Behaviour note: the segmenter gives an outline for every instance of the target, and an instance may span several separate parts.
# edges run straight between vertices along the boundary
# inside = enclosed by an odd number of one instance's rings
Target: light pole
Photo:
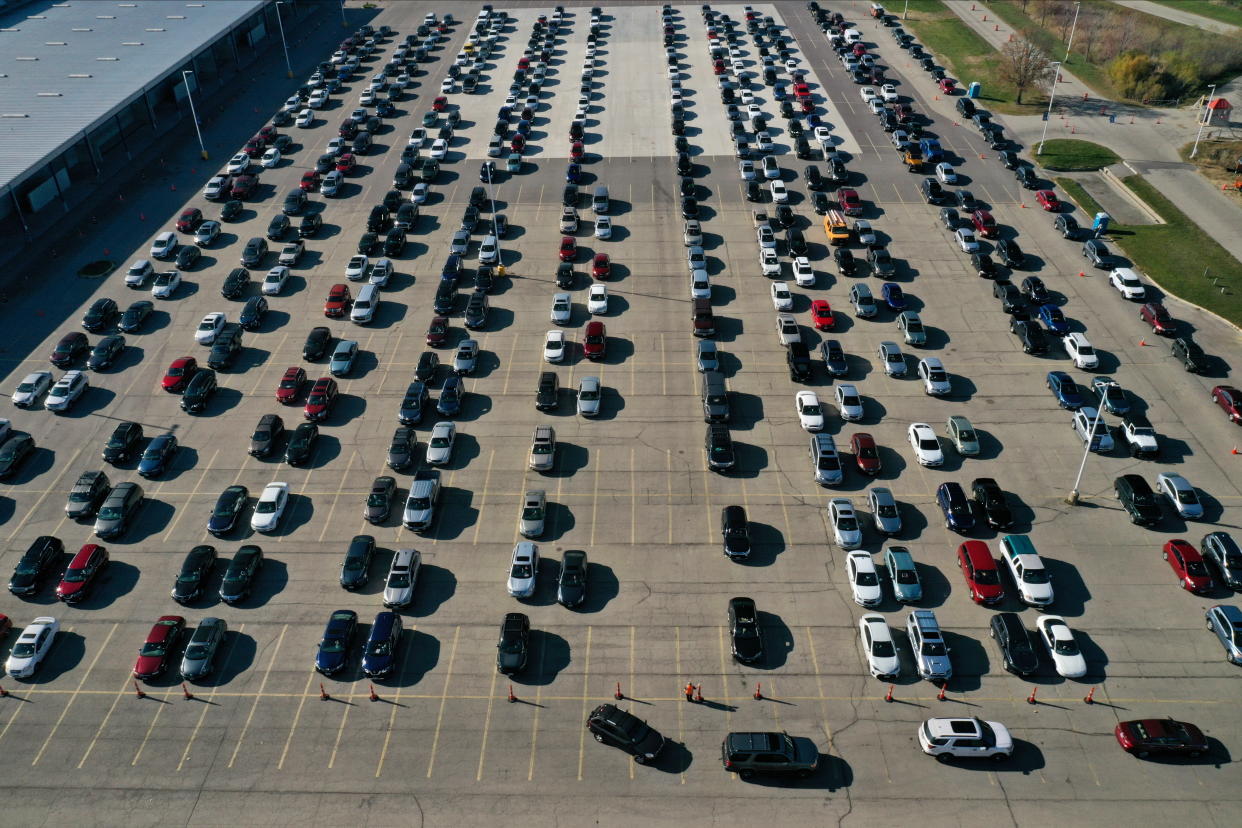
[[[1209,86],[1209,92],[1208,101],[1206,107],[1206,116],[1200,116],[1200,126],[1196,136],[1195,142],[1189,157],[1193,159],[1196,155],[1199,142],[1205,127],[1210,120],[1213,112],[1212,107],[1216,85]]]
[[[201,156],[203,160],[208,160],[208,154],[205,148],[199,124],[193,102],[192,95],[188,80],[188,75],[194,74],[193,70],[182,70],[183,82],[186,87],[186,92],[191,111],[192,118],[200,146]]]
[[[285,3],[281,0],[277,0],[276,5],[279,30],[281,35],[282,45],[287,67],[287,77],[292,78],[293,74],[289,57],[286,38],[283,28],[283,21],[280,9]]]
[[[341,15],[342,27],[348,27],[345,14],[345,0],[341,0]]]
[[[1081,7],[1081,2],[1076,2],[1075,14],[1073,20],[1067,44],[1067,50],[1064,60],[1067,64],[1069,57],[1078,17]]]
[[[903,11],[903,20],[908,18],[908,12],[909,0],[905,0],[905,7]]]
[[[1036,156],[1041,155],[1050,119],[1050,115],[1055,95],[1056,81],[1055,76],[1051,85],[1049,96],[1050,94],[1048,109],[1045,115],[1044,125],[1039,144],[1036,151]],[[1057,75],[1059,78],[1059,67],[1062,62],[1052,62],[1050,66],[1057,67]]]
[[[496,216],[497,215],[494,192],[494,184],[495,172],[493,166],[493,170],[488,176],[487,184],[493,228],[493,236],[496,241],[496,265],[493,271],[498,275],[505,275],[505,270],[503,259],[503,252],[501,247]]]
[[[1083,455],[1073,488],[1064,501],[1070,505],[1077,505],[1080,497],[1079,487],[1085,468],[1085,464],[1091,451],[1097,428],[1101,420],[1103,405],[1096,409],[1096,416],[1092,423],[1090,433],[1085,443]]]

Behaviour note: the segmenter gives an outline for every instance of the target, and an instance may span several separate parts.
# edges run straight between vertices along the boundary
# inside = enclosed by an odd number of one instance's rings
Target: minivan
[[[354,301],[350,314],[350,321],[356,324],[365,324],[372,321],[379,301],[379,286],[371,284],[365,284],[360,290]]]
[[[832,436],[821,433],[812,436],[810,440],[810,457],[813,464],[815,480],[818,484],[828,486],[842,484],[844,477],[843,467]]]
[[[599,215],[603,215],[608,214],[610,206],[609,193],[607,186],[601,185],[595,188],[592,197],[591,205],[593,212]]]
[[[126,481],[117,485],[103,502],[99,510],[94,527],[94,533],[101,538],[110,538],[120,536],[128,527],[143,500],[143,490],[138,484]]]

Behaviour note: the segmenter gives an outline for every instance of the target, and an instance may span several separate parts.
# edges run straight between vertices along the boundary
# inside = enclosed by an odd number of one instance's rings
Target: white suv
[[[956,758],[989,758],[995,761],[1004,761],[1011,757],[1013,750],[1012,736],[1004,725],[994,721],[985,721],[973,718],[932,718],[925,721],[918,730],[918,738],[921,749],[927,754],[934,756],[940,761],[946,763]]]
[[[1062,338],[1063,347],[1074,363],[1077,368],[1090,370],[1097,368],[1099,363],[1098,356],[1091,344],[1084,334],[1077,332],[1071,332]]]

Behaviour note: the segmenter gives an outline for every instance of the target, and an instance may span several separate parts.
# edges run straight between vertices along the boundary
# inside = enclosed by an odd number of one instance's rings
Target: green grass
[[[1110,225],[1110,234],[1139,270],[1149,277],[1165,291],[1216,313],[1235,325],[1242,325],[1242,265],[1140,175],[1131,175],[1121,181],[1159,214],[1166,223],[1162,225]],[[1077,182],[1067,178],[1055,178],[1055,182],[1089,215],[1101,211],[1100,205],[1084,191]],[[1203,266],[1210,267],[1210,274],[1229,289],[1225,294],[1203,275]]]
[[[935,55],[951,76],[956,78],[963,87],[976,80],[982,83],[981,101],[986,102],[991,110],[1006,114],[1032,114],[1046,107],[1047,97],[1038,91],[1027,90],[1023,103],[1018,106],[1014,87],[997,80],[1000,74],[1001,57],[995,49],[939,0],[910,0],[910,17],[900,23],[904,28],[914,34],[921,43]]]
[[[1054,139],[1043,142],[1042,153],[1033,157],[1039,164],[1047,169],[1055,171],[1088,171],[1097,170],[1121,161],[1120,157],[1112,151],[1101,145],[1086,141],[1074,139]]]
[[[1154,0],[1156,3],[1183,11],[1200,15],[1221,22],[1242,27],[1242,6],[1232,3],[1209,2],[1209,0]]]

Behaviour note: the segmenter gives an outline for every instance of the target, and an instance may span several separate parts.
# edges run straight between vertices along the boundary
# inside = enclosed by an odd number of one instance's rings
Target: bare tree
[[[1014,86],[1016,90],[1016,103],[1021,104],[1023,92],[1029,89],[1047,86],[1055,80],[1056,70],[1051,66],[1049,56],[1033,43],[1024,39],[1006,43],[1001,52],[1000,74],[1002,80]]]

